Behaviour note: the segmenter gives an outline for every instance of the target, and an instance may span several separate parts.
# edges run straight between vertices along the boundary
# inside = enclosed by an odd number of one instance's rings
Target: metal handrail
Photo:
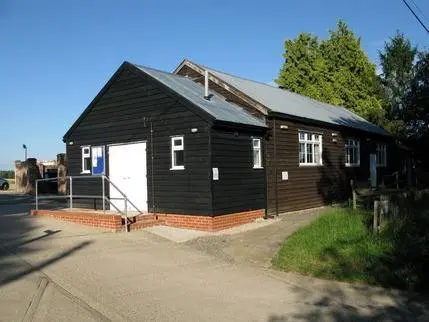
[[[129,202],[132,207],[140,214],[142,213],[134,203],[129,200],[125,193],[124,193],[118,188],[116,184],[113,183],[107,176],[103,175],[101,176],[109,183],[125,198],[125,202]],[[125,209],[127,209],[126,205],[125,204]],[[103,185],[104,187],[104,184]]]
[[[128,202],[139,214],[143,214],[134,203],[130,201],[125,193],[105,175],[82,175],[80,176],[66,176],[64,180],[69,180],[70,184],[69,190],[69,194],[62,195],[60,196],[56,195],[44,196],[40,197],[38,192],[38,188],[39,182],[56,181],[60,178],[52,178],[36,179],[35,192],[35,201],[36,211],[39,209],[38,201],[45,199],[50,199],[69,198],[69,208],[72,209],[73,207],[73,197],[78,198],[101,199],[103,200],[103,213],[105,213],[105,202],[108,202],[117,211],[123,216],[125,217],[125,228],[128,232],[127,226],[128,218]],[[82,179],[84,178],[89,178],[93,179],[97,178],[101,178],[102,182],[102,195],[73,195],[73,179]],[[105,180],[116,189],[123,198],[112,198],[105,196]],[[124,200],[124,211],[120,210],[117,206],[112,203],[112,200]]]

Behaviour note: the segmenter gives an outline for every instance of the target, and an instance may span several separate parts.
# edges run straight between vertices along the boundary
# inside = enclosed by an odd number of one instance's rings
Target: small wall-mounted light
[[[288,129],[288,125],[280,125],[280,129]]]
[[[232,134],[236,137],[238,137],[238,135],[239,135],[237,131],[236,131]]]
[[[332,141],[333,143],[337,143],[337,139],[335,138],[333,138]]]
[[[198,132],[198,129],[197,128],[193,128],[192,127],[191,132],[194,133]]]
[[[339,136],[338,135],[337,133],[332,132],[332,136],[335,137]]]
[[[72,141],[71,141],[67,144],[72,145],[75,143]]]

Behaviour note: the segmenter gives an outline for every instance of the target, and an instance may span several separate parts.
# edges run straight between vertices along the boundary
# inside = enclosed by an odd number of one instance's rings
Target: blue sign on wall
[[[92,147],[92,174],[96,175],[97,174],[105,174],[105,147],[103,146],[96,146]]]

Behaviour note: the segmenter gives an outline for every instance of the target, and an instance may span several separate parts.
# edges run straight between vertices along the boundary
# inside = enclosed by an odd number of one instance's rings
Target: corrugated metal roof
[[[276,87],[267,84],[249,80],[222,72],[200,65],[202,68],[206,69],[212,74],[239,90],[268,108],[272,111],[298,117],[311,119],[332,124],[355,128],[361,130],[384,135],[390,135],[387,131],[369,122],[346,108],[323,103],[307,97]]]
[[[211,96],[210,100],[204,99],[204,89],[201,85],[186,77],[181,76],[154,69],[139,65],[134,65],[138,68],[165,85],[197,106],[214,117],[217,120],[243,124],[262,127],[266,127],[265,123],[242,108],[226,101],[225,99],[214,92],[208,91]]]

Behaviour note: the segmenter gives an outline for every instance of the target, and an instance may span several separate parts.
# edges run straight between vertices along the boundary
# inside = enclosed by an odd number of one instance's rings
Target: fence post
[[[69,207],[71,211],[73,207],[73,201],[72,197],[73,193],[72,181],[72,177],[70,175],[69,179],[70,183],[69,195],[70,193],[69,200]]]
[[[354,179],[350,180],[350,184],[352,192],[352,197],[353,209],[357,209],[357,196],[354,180],[352,180]]]
[[[399,189],[399,174],[397,171],[395,175],[396,179],[396,188]]]
[[[373,226],[373,232],[376,233],[378,232],[378,227],[379,223],[378,219],[379,207],[379,202],[380,201],[376,200],[374,202],[374,209]]]
[[[36,178],[35,189],[35,196],[36,194],[35,202],[35,206],[37,212],[38,210],[38,184],[39,180],[37,179]]]
[[[126,196],[123,197],[125,197],[124,201],[125,205],[125,218],[124,220],[125,232],[128,232],[128,209],[127,211],[128,205],[128,201]]]
[[[353,188],[353,209],[357,209],[357,194],[355,190]]]

